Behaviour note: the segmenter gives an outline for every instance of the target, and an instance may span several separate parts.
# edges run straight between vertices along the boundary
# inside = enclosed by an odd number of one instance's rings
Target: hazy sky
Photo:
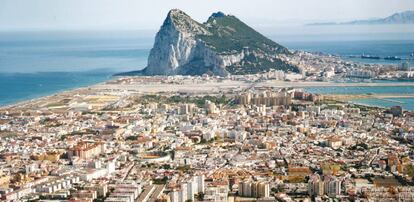
[[[276,24],[297,23],[320,21],[340,21],[388,16],[393,13],[408,10],[414,10],[414,0],[158,0],[0,0],[0,30],[23,30],[42,29],[51,30],[116,29],[158,29],[168,11],[173,8],[178,8],[186,12],[198,21],[205,21],[211,13],[218,10],[235,15],[254,26],[272,26]]]

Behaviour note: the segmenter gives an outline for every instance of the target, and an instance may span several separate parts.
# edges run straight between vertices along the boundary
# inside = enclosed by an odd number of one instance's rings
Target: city
[[[308,93],[299,88],[284,88],[272,87],[272,83],[243,80],[236,76],[232,79],[205,76],[201,77],[180,76],[158,77],[123,77],[101,84],[2,108],[0,112],[1,150],[1,198],[6,201],[67,200],[72,202],[81,201],[224,201],[301,201],[350,200],[368,201],[382,199],[409,201],[413,200],[414,152],[414,114],[399,107],[388,109],[363,106],[327,99],[322,95]],[[127,88],[132,86],[142,86],[148,92]],[[263,76],[256,76],[258,80]]]
[[[343,202],[414,202],[414,8],[414,0],[347,0],[342,1],[322,0],[259,1],[235,0],[218,1],[160,0],[143,1],[129,0],[46,0],[38,1],[16,0],[0,0],[0,202]]]

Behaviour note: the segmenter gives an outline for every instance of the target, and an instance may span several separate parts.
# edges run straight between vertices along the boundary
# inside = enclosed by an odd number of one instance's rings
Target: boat
[[[414,52],[412,52],[411,55],[411,57],[414,57]]]
[[[361,55],[361,58],[364,59],[382,59],[378,56],[365,55]]]
[[[386,60],[402,60],[402,58],[395,56],[388,56],[383,58]]]

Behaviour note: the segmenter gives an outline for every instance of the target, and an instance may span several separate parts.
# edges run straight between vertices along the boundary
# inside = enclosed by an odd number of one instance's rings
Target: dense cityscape
[[[5,24],[0,42],[0,125],[0,201],[13,202],[301,202],[343,201],[362,202],[414,201],[414,72],[411,67],[414,57],[412,46],[414,11],[399,11],[414,7],[409,1],[378,3],[373,1],[338,3],[331,1],[274,2],[270,1],[244,2],[238,1],[169,1],[152,3],[157,1],[97,1],[64,1],[20,2],[13,0],[1,7],[0,24]],[[166,9],[170,9],[153,40],[141,39],[155,21],[159,23]],[[275,39],[294,38],[286,47],[258,32],[240,19],[245,20]],[[232,14],[216,11],[203,21],[196,20],[217,7],[239,14],[241,19]],[[297,17],[301,23],[300,31],[289,31],[283,22],[296,24]],[[316,21],[316,19],[344,19],[343,22]],[[385,16],[385,7],[398,12]],[[171,6],[187,8],[194,18],[180,9]],[[141,34],[129,33],[130,29],[138,29]],[[386,31],[379,31],[379,25],[387,27]],[[356,28],[366,28],[359,35]],[[371,18],[373,14],[384,17]]]
[[[0,115],[1,200],[6,201],[59,201],[64,200],[73,202],[94,201],[128,202],[137,201],[169,201],[174,202],[197,201],[324,201],[328,200],[369,201],[410,201],[414,200],[413,188],[414,164],[413,142],[414,114],[397,106],[387,109],[356,105],[338,100],[329,99],[322,95],[309,93],[298,87],[275,87],[275,78],[266,73],[261,75],[221,77],[197,76],[121,77],[102,84],[66,92],[1,108]]]

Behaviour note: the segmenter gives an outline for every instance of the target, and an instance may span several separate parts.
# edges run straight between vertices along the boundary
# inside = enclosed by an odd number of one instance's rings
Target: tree
[[[128,141],[134,141],[138,139],[138,136],[129,136],[125,139]]]
[[[199,201],[203,201],[204,199],[204,193],[200,192],[196,195],[197,200]]]

